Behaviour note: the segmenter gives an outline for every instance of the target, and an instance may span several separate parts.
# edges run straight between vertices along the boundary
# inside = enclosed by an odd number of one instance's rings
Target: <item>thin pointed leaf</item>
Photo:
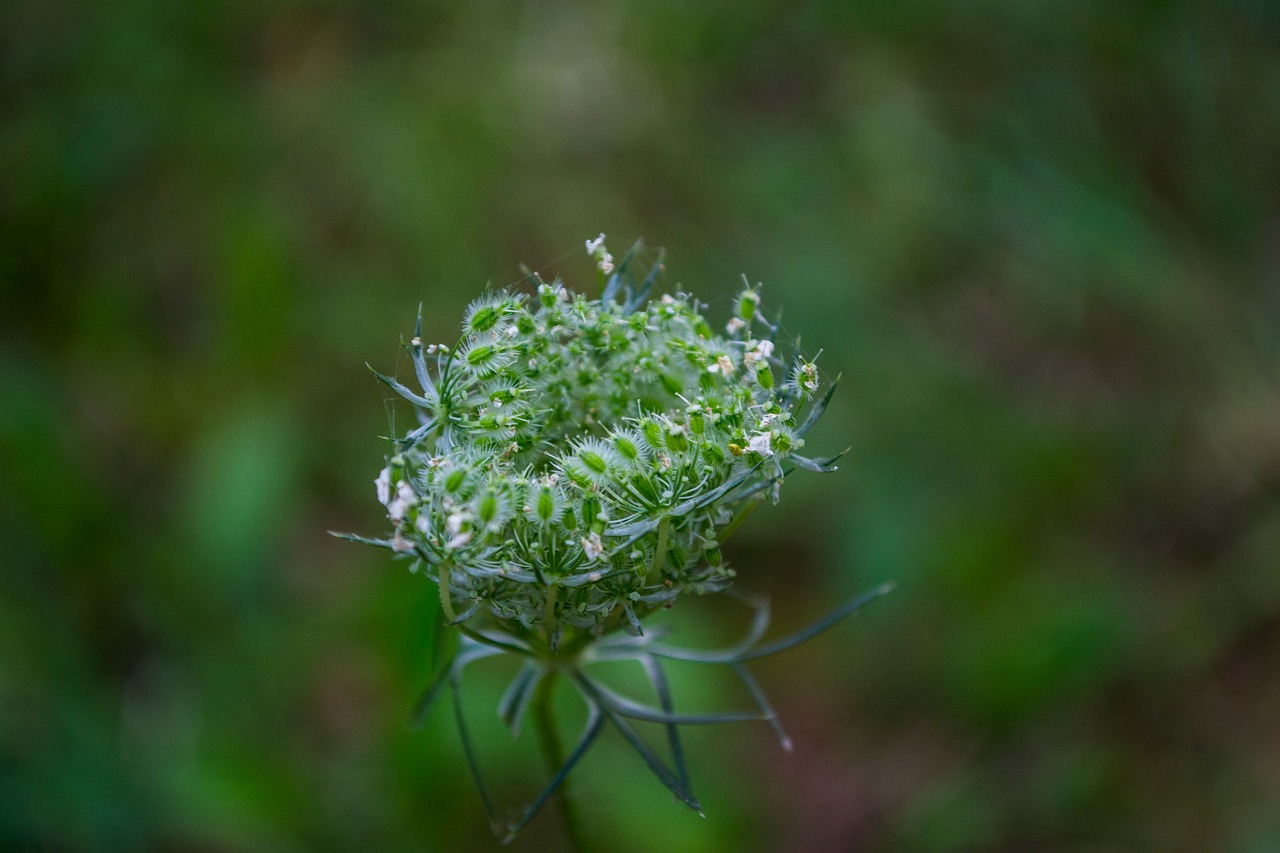
[[[618,265],[618,269],[621,271],[629,270],[631,265],[637,254],[644,246],[643,240],[636,240],[624,255],[621,261]]]
[[[771,604],[768,598],[761,596],[753,595],[730,589],[730,595],[752,609],[753,613],[752,623],[745,636],[734,648],[744,650],[754,646],[763,636],[768,627],[771,617]]]
[[[451,627],[459,625],[470,619],[477,611],[480,603],[476,602],[470,607],[445,623]]]
[[[757,711],[738,711],[698,714],[669,713],[633,700],[615,692],[601,684],[596,684],[597,696],[606,710],[637,721],[664,724],[695,725],[709,725],[732,722],[756,722],[766,719]]]
[[[830,473],[839,469],[833,464],[840,459],[849,449],[824,459],[812,459],[794,454],[791,455],[787,458],[801,468],[819,473]]]
[[[525,264],[521,263],[518,268],[519,268],[526,281],[532,288],[536,289],[542,282],[540,275]]]
[[[746,661],[763,658],[791,648],[802,643],[827,630],[857,612],[868,603],[890,592],[895,585],[891,583],[887,583],[859,596],[812,625],[794,634],[741,655],[737,660]]]
[[[411,727],[418,728],[422,726],[441,689],[447,681],[460,676],[463,670],[474,661],[500,654],[499,650],[473,643],[464,646],[450,657],[415,704],[410,716]]]
[[[621,536],[632,537],[622,547],[632,544],[644,535],[656,529],[661,520],[658,519],[646,519],[623,525],[606,528],[604,532],[606,536]]]
[[[411,448],[432,432],[439,423],[435,418],[429,420],[408,434],[402,439],[396,439],[399,451],[403,452]]]
[[[594,577],[595,573],[582,574],[558,578],[557,583],[560,587],[570,589],[578,588],[590,584],[594,584],[610,578],[631,574],[635,575],[635,569],[631,567],[600,573]],[[513,573],[509,571],[505,577],[510,577]],[[618,549],[615,548],[612,553],[616,553]]]
[[[651,626],[644,636],[637,636],[625,633],[616,633],[605,636],[590,645],[583,651],[582,663],[589,663],[610,660],[631,660],[644,651],[653,641],[670,633],[670,628],[665,626]]]
[[[642,626],[631,605],[630,602],[623,602],[623,610],[630,630],[634,636],[643,637],[644,633]]]
[[[335,531],[328,531],[329,535],[348,541],[359,543],[392,550],[396,550],[390,540],[375,539],[355,534]]]
[[[655,644],[650,650],[654,654],[664,658],[695,663],[722,664],[738,659],[725,650],[704,650],[690,649],[674,646]]]
[[[770,603],[765,598],[738,593],[732,596],[750,606],[754,612],[752,623],[744,637],[728,649],[710,650],[700,650],[656,644],[651,647],[652,653],[670,659],[701,663],[730,663],[740,659],[742,655],[750,651],[761,638],[767,629],[771,615]]]
[[[761,711],[766,716],[766,720],[778,736],[782,748],[788,752],[792,752],[792,741],[783,728],[777,715],[759,684],[743,663],[734,661],[730,665],[752,697]]]
[[[489,648],[511,652],[525,656],[532,654],[532,650],[516,638],[496,634],[462,624],[458,624],[459,629],[469,642]]]
[[[621,552],[630,547],[641,538],[649,531],[634,532],[626,541],[615,546],[611,550],[610,555]]]
[[[616,296],[621,286],[624,276],[628,273],[630,264],[636,253],[643,246],[642,241],[637,241],[624,255],[620,262],[616,265],[615,270],[609,277],[600,299],[601,304],[605,305]],[[633,274],[630,279],[634,280]]]
[[[621,279],[616,271],[608,279],[600,298],[601,304],[607,306],[610,301],[615,299],[621,283]]]
[[[413,728],[420,728],[424,723],[427,715],[442,689],[447,682],[458,655],[454,655],[446,662],[414,705],[410,715],[410,723]]]
[[[498,716],[512,732],[513,737],[518,737],[522,720],[532,698],[535,688],[541,680],[546,671],[543,667],[531,660],[526,660],[503,695],[498,706]]]
[[[436,396],[436,389],[428,371],[420,336],[421,332],[421,314],[419,314],[418,327],[413,344],[408,347],[414,365],[415,373],[419,383],[427,395]]]
[[[770,488],[782,478],[778,477],[764,479],[748,485],[748,488],[737,494],[730,495],[725,498],[726,502],[740,502],[748,499]],[[790,473],[790,470],[784,472],[784,475]]]
[[[429,410],[434,409],[434,404],[422,396],[415,393],[393,378],[385,375],[381,373],[369,366],[369,368],[377,378],[398,394],[415,405]]]
[[[695,811],[701,813],[701,806],[684,787],[677,778],[656,753],[603,697],[599,686],[580,672],[572,676],[586,695],[599,704],[600,709],[607,719],[623,736],[663,785],[685,804]]]
[[[667,679],[659,661],[651,655],[646,655],[640,659],[654,688],[662,710],[669,715],[674,715],[674,708]],[[678,725],[669,721],[665,726],[667,731],[668,741],[676,774],[683,787],[693,796],[692,786],[685,761]]]
[[[664,249],[659,249],[657,259],[638,290],[632,296],[624,310],[625,313],[630,314],[639,308],[647,299],[659,274],[663,271]]]
[[[475,754],[474,747],[467,728],[460,695],[460,685],[459,672],[451,672],[450,683],[456,722],[466,761],[487,813],[493,825],[497,828],[497,819],[492,800],[484,784],[483,780]]]
[[[762,323],[767,327],[772,336],[776,336],[782,325],[783,307],[779,306],[775,315],[774,321],[771,325],[765,316],[763,311],[758,311],[757,315]]]
[[[736,479],[723,484],[710,492],[682,503],[668,511],[667,515],[671,517],[680,517],[696,509],[700,509],[718,500],[723,496],[746,481],[763,465],[766,460],[762,459]]]
[[[583,735],[578,744],[562,766],[539,795],[527,808],[519,820],[508,827],[508,832],[502,843],[509,843],[527,825],[559,787],[563,784],[572,769],[586,753],[602,729],[605,718],[598,706],[594,702],[588,701],[588,716]]]
[[[821,400],[815,402],[809,412],[804,421],[796,430],[796,435],[803,437],[815,424],[827,407],[840,381],[840,377],[837,377]]]

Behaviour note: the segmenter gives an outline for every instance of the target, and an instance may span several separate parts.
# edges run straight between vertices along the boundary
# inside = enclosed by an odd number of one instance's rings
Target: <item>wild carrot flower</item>
[[[742,719],[776,720],[741,661],[787,647],[791,641],[756,647],[768,616],[746,642],[724,653],[699,653],[663,645],[642,628],[646,616],[683,596],[729,589],[735,574],[722,556],[721,544],[761,501],[778,499],[779,488],[792,470],[833,471],[835,458],[819,459],[799,454],[835,387],[818,398],[819,375],[814,363],[785,346],[761,309],[758,289],[748,286],[738,295],[725,337],[715,332],[694,297],[679,291],[649,300],[662,263],[636,276],[637,245],[616,265],[601,235],[585,243],[602,276],[602,293],[595,299],[531,275],[529,292],[507,290],[486,294],[467,306],[456,345],[424,344],[419,327],[407,345],[416,389],[380,373],[377,377],[416,409],[417,426],[396,438],[374,490],[392,529],[385,539],[353,537],[411,557],[413,570],[437,586],[442,612],[464,635],[461,647],[427,696],[432,698],[446,679],[456,688],[463,666],[498,651],[523,657],[525,664],[499,710],[515,730],[536,686],[566,674],[591,710],[580,747],[566,760],[554,760],[552,783],[511,831],[519,829],[558,785],[606,720],[619,729],[678,798],[697,809],[678,748],[677,724]],[[658,661],[661,656],[732,664],[758,702],[756,713],[691,716],[673,712]],[[618,657],[641,661],[662,705],[654,709],[613,693],[590,676],[587,664]],[[671,730],[674,769],[629,734],[628,718],[664,723]],[[882,589],[836,612],[840,619]]]

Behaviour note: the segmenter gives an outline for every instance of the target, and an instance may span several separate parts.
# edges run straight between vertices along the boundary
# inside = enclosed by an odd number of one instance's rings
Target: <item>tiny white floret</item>
[[[766,432],[752,437],[748,442],[748,449],[764,456],[773,456],[773,451],[771,445],[771,434]]]
[[[464,514],[459,512],[455,512],[450,514],[446,522],[446,530],[451,536],[455,536],[459,534],[466,519]]]
[[[747,368],[751,368],[759,361],[768,359],[771,356],[774,349],[774,344],[768,340],[762,340],[755,343],[744,355],[744,364]]]
[[[604,553],[604,547],[600,538],[599,534],[593,532],[587,536],[582,538],[581,543],[588,560],[595,561]]]
[[[819,385],[817,369],[816,365],[811,362],[807,362],[801,367],[800,374],[801,384],[804,389],[812,393],[816,391]]]

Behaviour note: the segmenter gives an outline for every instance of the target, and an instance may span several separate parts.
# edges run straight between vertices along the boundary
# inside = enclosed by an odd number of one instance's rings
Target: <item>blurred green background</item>
[[[1280,850],[1280,6],[1269,0],[1226,2],[593,2],[47,2],[0,7],[0,293],[0,847],[62,850],[469,850],[495,847],[446,712],[413,733],[407,710],[431,673],[431,587],[379,552],[330,539],[325,530],[380,531],[372,481],[381,465],[390,403],[363,363],[391,371],[421,300],[429,339],[452,342],[463,304],[485,287],[517,280],[520,261],[584,287],[593,275],[581,241],[604,230],[616,255],[637,237],[668,250],[668,288],[684,283],[721,313],[745,272],[843,385],[813,442],[826,452],[853,446],[839,475],[800,475],[730,550],[744,586],[772,595],[782,631],[887,578],[900,588],[837,632],[757,668],[798,745],[786,756],[763,725],[695,731],[688,750],[707,820],[678,806],[613,737],[579,772],[573,795],[602,851]],[[471,707],[502,803],[529,798],[542,776],[527,734],[513,752],[491,711],[503,669],[477,671]],[[727,600],[674,612],[691,636],[730,638],[742,617]],[[675,682],[682,705],[710,710],[740,701],[692,671]],[[548,811],[512,849],[559,850],[558,817]]]

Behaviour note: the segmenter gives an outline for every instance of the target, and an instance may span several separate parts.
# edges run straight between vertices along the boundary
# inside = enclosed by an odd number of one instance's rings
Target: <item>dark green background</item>
[[[798,476],[729,550],[745,587],[772,594],[782,630],[888,578],[900,588],[849,625],[757,670],[798,743],[788,757],[760,725],[695,732],[688,748],[707,819],[684,812],[612,737],[577,776],[574,797],[600,850],[1278,850],[1280,839],[1280,7],[1272,2],[875,2],[82,3],[6,3],[0,23],[0,846],[43,849],[462,850],[494,846],[446,713],[412,733],[406,711],[430,674],[431,588],[380,553],[327,538],[328,528],[378,533],[384,522],[372,495],[388,429],[386,395],[363,365],[404,370],[396,344],[425,302],[427,338],[452,341],[463,304],[485,287],[517,280],[520,261],[586,286],[593,275],[581,241],[604,230],[616,255],[637,236],[668,249],[668,287],[684,284],[721,313],[745,272],[843,385],[812,443],[825,452],[852,445],[840,474]],[[503,668],[478,669],[471,706],[501,801],[516,805],[541,777],[527,735],[513,752],[491,711]],[[728,600],[672,613],[687,638],[731,637],[740,615]],[[686,708],[724,708],[743,699],[693,671],[675,683]],[[558,849],[559,825],[548,813],[514,849]]]

